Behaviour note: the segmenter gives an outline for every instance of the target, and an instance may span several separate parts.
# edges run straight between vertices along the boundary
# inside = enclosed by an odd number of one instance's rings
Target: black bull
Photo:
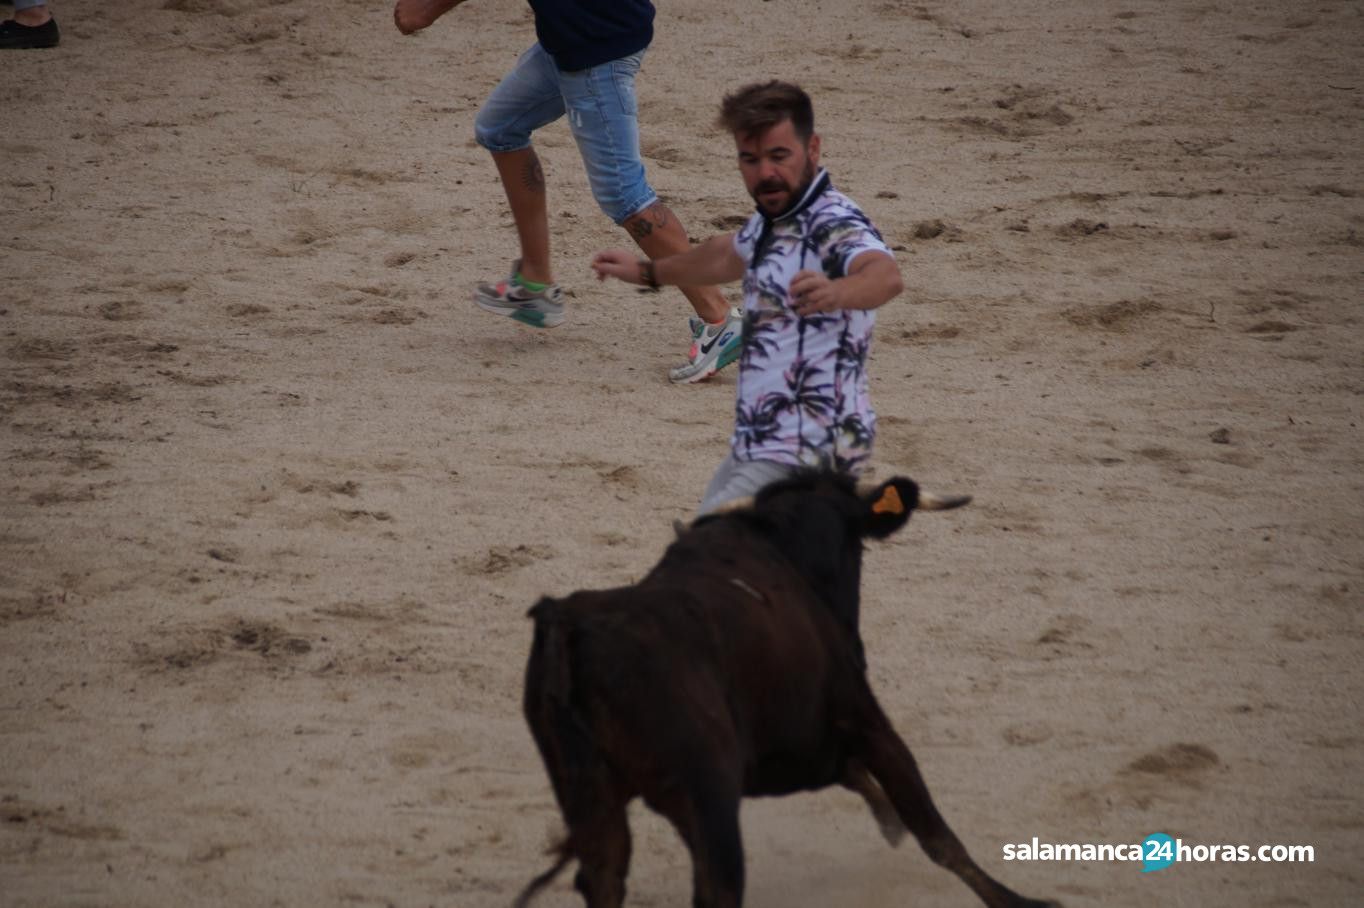
[[[908,479],[896,478],[861,496],[849,481],[825,474],[813,474],[766,488],[750,506],[699,520],[670,546],[660,563],[636,586],[543,599],[529,611],[536,624],[523,697],[525,714],[568,828],[555,866],[531,882],[515,903],[522,907],[575,857],[580,864],[575,883],[590,908],[615,908],[623,903],[631,848],[626,806],[636,796],[673,823],[693,856],[695,908],[730,908],[741,903],[745,876],[738,810],[742,796],[781,795],[842,784],[866,797],[892,844],[907,826],[932,860],[955,873],[991,908],[1048,905],[1016,895],[977,866],[935,807],[913,757],[880,707],[868,683],[857,623],[863,539],[884,538],[905,524],[913,510],[953,507],[968,500],[930,497]]]

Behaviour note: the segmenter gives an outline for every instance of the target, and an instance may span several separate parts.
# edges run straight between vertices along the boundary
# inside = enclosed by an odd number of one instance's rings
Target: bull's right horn
[[[718,516],[752,508],[755,502],[755,496],[747,496],[726,501],[720,504],[711,509],[701,516]]]
[[[922,510],[945,510],[957,508],[972,502],[972,495],[940,495],[920,489],[918,497],[918,507]]]

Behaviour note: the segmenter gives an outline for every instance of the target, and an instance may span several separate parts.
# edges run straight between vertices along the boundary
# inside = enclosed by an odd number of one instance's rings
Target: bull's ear
[[[919,491],[917,484],[907,478],[895,477],[873,488],[862,497],[866,509],[864,515],[864,535],[879,539],[883,538],[900,529],[908,520],[912,511],[918,506]]]

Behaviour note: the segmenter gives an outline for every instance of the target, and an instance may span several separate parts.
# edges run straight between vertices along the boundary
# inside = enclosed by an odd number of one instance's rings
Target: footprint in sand
[[[485,556],[466,558],[461,561],[461,567],[464,573],[471,576],[498,576],[556,556],[554,550],[546,546],[530,546],[522,544],[513,547],[499,546],[492,546]]]
[[[167,671],[183,671],[212,664],[225,654],[234,652],[253,653],[272,664],[295,659],[312,651],[313,643],[304,636],[292,633],[274,623],[237,618],[214,626],[180,628],[169,631],[159,628],[151,635],[153,639],[134,644],[135,663],[146,672],[156,674]]]
[[[1162,310],[1162,306],[1153,300],[1143,299],[1139,300],[1124,300],[1104,305],[1085,305],[1070,307],[1062,312],[1062,316],[1074,326],[1087,328],[1091,327],[1111,331],[1125,331],[1141,319]]]
[[[1197,786],[1208,772],[1222,765],[1220,758],[1212,749],[1200,744],[1177,743],[1141,756],[1129,763],[1119,774],[1159,778],[1165,781],[1188,786]]]
[[[97,308],[100,317],[109,321],[131,321],[140,319],[144,317],[142,311],[143,307],[140,302],[133,300],[116,300],[100,304]]]

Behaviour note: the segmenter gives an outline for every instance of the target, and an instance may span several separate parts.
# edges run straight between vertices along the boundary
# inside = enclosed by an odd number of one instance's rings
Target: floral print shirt
[[[854,202],[833,188],[828,173],[821,168],[800,201],[777,219],[756,212],[734,238],[735,250],[749,263],[743,281],[744,305],[744,340],[739,369],[735,429],[731,442],[736,460],[769,460],[788,464],[824,467],[857,474],[871,455],[876,417],[870,405],[866,367],[875,320],[874,310],[842,310],[800,317],[791,310],[789,286],[796,273],[804,269],[820,270],[832,280],[844,276],[856,256],[872,250],[891,255],[877,230]]]

